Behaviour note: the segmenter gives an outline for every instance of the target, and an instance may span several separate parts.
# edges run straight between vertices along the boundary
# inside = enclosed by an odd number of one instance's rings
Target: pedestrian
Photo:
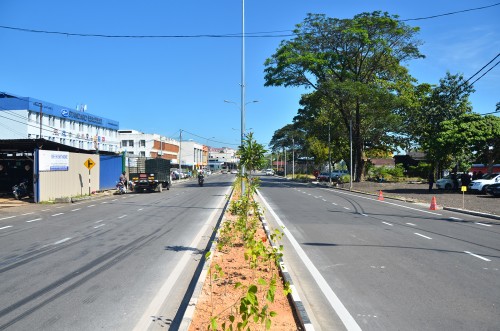
[[[429,172],[428,180],[429,186],[429,192],[431,192],[433,187],[434,182],[435,182],[434,174],[431,170],[431,172]]]

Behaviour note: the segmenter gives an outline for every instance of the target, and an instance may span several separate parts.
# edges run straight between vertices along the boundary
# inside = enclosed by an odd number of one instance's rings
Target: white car
[[[453,180],[449,174],[448,176],[444,176],[443,178],[437,180],[436,182],[436,186],[439,190],[440,189],[450,190],[454,188],[454,185]],[[462,179],[458,178],[458,185],[459,189],[461,185],[461,180]]]
[[[233,174],[238,174],[238,170],[236,169],[232,169],[230,173]]]
[[[469,185],[468,189],[471,191],[476,191],[480,192],[485,193],[488,186],[495,183],[500,183],[500,173],[494,173],[492,174],[487,174],[485,175],[480,179],[473,180]]]
[[[272,169],[266,169],[265,171],[265,175],[272,175],[270,176],[274,175],[274,170]]]

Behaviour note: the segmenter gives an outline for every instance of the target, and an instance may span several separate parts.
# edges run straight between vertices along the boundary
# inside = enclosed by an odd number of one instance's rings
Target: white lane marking
[[[442,216],[442,214],[427,211],[402,205],[386,201],[379,201],[376,199],[368,197],[360,196],[355,194],[343,192],[337,189],[336,193],[352,196],[364,199],[369,200],[375,201],[392,205],[404,208],[421,212],[439,216]],[[323,188],[319,189],[326,190],[332,192],[331,190]]]
[[[179,278],[184,273],[184,269],[189,261],[192,260],[192,253],[187,250],[181,256],[177,264],[163,284],[145,311],[143,315],[132,331],[138,331],[147,330],[151,325],[151,316],[157,316],[160,314],[160,310],[165,300],[168,296],[172,289],[176,284]],[[208,229],[211,229],[214,225],[214,219],[218,212],[222,209],[225,202],[225,197],[228,196],[231,188],[229,187],[217,206],[213,211],[205,223],[201,226],[199,231],[194,238],[192,242],[188,247],[198,247],[201,239]]]
[[[412,226],[416,226],[416,224],[410,223],[405,223],[408,225]]]
[[[59,209],[65,207],[63,206],[60,206],[56,207],[56,209]]]
[[[94,207],[96,205],[94,204],[92,205],[87,206],[87,208]]]
[[[51,209],[43,209],[45,210],[40,210],[43,211],[49,211]]]
[[[52,216],[57,216],[65,214],[63,213],[58,213],[51,215]]]
[[[140,208],[139,210],[138,208],[138,211],[142,211],[143,209],[144,208]]]
[[[490,224],[486,224],[478,222],[475,222],[475,224],[484,226],[489,227],[493,226]]]
[[[414,234],[422,237],[428,239],[433,239],[430,237],[426,236],[419,233],[414,233]]]
[[[347,207],[343,207],[344,209],[349,210],[351,209]]]
[[[118,200],[119,199],[114,199],[112,200],[113,202]]]
[[[5,227],[1,227],[0,230],[10,228],[13,226],[3,226]]]
[[[338,205],[336,203],[332,203],[332,205]]]
[[[38,221],[43,219],[41,218],[36,218],[36,219],[25,221],[28,223]]]
[[[30,212],[28,213],[20,214],[23,216],[27,215],[34,214],[34,212]]]
[[[322,199],[322,201],[326,202],[328,200]]]
[[[449,217],[450,219],[462,221],[464,219],[462,219],[455,217]]]
[[[8,217],[0,218],[0,220],[11,219],[11,218],[15,218],[17,216],[10,216]]]
[[[101,225],[94,226],[94,230],[95,229],[99,228],[106,225],[104,224],[99,224]]]
[[[476,254],[472,253],[468,251],[464,251],[465,253],[478,258],[488,262],[491,262],[491,260]]]
[[[101,202],[101,204],[105,204],[109,202],[104,201],[106,202]]]
[[[57,245],[63,243],[72,239],[73,238],[67,237],[69,238],[65,238],[54,243],[53,245]]]
[[[381,222],[384,224],[391,226],[393,226],[393,224],[386,222]]]
[[[99,223],[103,221],[104,220],[99,220],[94,223]]]
[[[313,195],[309,193],[308,193],[309,196]]]
[[[76,211],[81,210],[81,208],[77,208],[72,210],[70,211]]]
[[[363,213],[360,214],[363,216],[368,217],[368,215]]]
[[[123,215],[119,217],[117,218],[120,219],[126,217],[128,215]]]
[[[264,198],[258,189],[257,193],[262,200],[266,207],[273,216],[280,227],[282,227],[284,233],[306,266],[317,283],[332,307],[340,318],[348,331],[352,331],[357,330],[361,331],[360,327],[352,316],[331,288],[319,271],[312,262],[288,229]]]

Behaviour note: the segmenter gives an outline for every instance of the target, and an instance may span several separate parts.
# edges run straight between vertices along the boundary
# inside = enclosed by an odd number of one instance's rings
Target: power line
[[[16,27],[0,25],[0,28],[5,29],[24,32],[60,35],[69,36],[82,37],[105,38],[139,39],[162,39],[169,38],[173,39],[180,38],[242,38],[242,33],[210,34],[184,35],[118,35],[98,34],[76,33],[57,31],[40,30]],[[291,37],[296,34],[288,34],[294,30],[276,30],[278,31],[256,32],[245,33],[245,36],[251,38],[276,38]],[[405,19],[401,20],[402,22],[424,20],[457,14],[467,12],[485,9],[500,5],[500,2],[491,5],[467,9],[424,17]]]
[[[491,63],[500,56],[500,54],[499,52],[496,56],[480,69],[474,74],[465,81],[464,84],[465,84],[471,80],[472,78],[478,74]],[[498,64],[498,62],[496,65],[491,68],[484,74],[481,77],[474,81],[475,82],[485,75],[488,72]],[[473,84],[474,83],[470,84],[473,85]]]
[[[484,76],[495,67],[500,63],[500,61],[497,62],[497,63],[490,68],[484,73],[474,81],[470,84],[473,85]]]

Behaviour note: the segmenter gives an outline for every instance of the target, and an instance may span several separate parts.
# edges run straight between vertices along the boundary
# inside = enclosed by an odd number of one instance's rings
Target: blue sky
[[[24,32],[0,28],[0,91],[39,99],[67,107],[86,104],[90,113],[119,121],[121,129],[134,129],[149,133],[156,133],[178,139],[180,129],[184,130],[183,139],[191,139],[217,147],[225,146],[236,147],[240,140],[240,124],[241,38],[98,38]],[[151,0],[142,2],[123,0],[118,1],[2,0],[0,4],[0,25],[27,29],[87,34],[122,35],[169,35],[188,36],[210,34],[239,34],[241,30],[241,0],[184,1]],[[499,0],[485,1],[442,0],[434,1],[355,0],[351,1],[323,0],[246,0],[245,6],[246,54],[246,101],[259,100],[246,106],[246,127],[252,131],[259,142],[267,146],[275,130],[291,122],[297,111],[300,96],[304,91],[296,88],[264,87],[263,62],[274,53],[283,38],[251,38],[251,33],[291,30],[310,13],[323,13],[330,17],[350,18],[359,13],[380,10],[399,15],[401,19],[412,19],[496,4]],[[436,84],[448,71],[470,77],[500,52],[500,5],[491,8],[430,19],[406,22],[412,26],[420,26],[419,38],[425,42],[421,49],[426,58],[409,63],[410,73],[421,82]],[[496,66],[475,84],[476,91],[470,99],[476,113],[494,112],[496,103],[500,101],[500,66]],[[223,102],[229,99],[237,104]]]

